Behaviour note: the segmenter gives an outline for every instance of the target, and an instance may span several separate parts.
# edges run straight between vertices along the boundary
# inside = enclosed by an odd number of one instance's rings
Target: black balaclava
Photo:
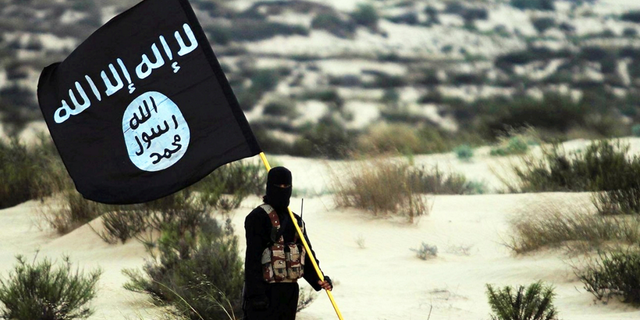
[[[284,211],[288,207],[292,191],[292,176],[290,171],[283,167],[274,167],[268,172],[268,176],[266,190],[266,195],[264,198],[264,202],[272,206],[277,211]],[[289,187],[285,188],[281,188],[275,185],[288,185]]]

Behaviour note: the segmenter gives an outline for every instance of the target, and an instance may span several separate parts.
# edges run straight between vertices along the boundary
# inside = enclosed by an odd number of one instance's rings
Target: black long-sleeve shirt
[[[256,296],[265,294],[268,283],[263,279],[263,273],[261,261],[262,253],[271,243],[271,236],[272,224],[268,215],[261,207],[257,207],[245,218],[246,244],[247,246],[245,260],[245,293],[246,297]],[[288,212],[281,213],[277,212],[281,223],[281,229],[284,225],[283,235],[285,243],[293,242],[296,231]],[[319,278],[307,254],[305,259],[304,272],[304,279],[318,292],[321,288],[318,284]],[[314,257],[316,257],[315,253],[307,236],[306,228],[305,226],[304,235]],[[294,213],[299,226],[302,226],[302,219]],[[300,238],[297,243],[301,243]],[[319,265],[317,258],[316,261]]]

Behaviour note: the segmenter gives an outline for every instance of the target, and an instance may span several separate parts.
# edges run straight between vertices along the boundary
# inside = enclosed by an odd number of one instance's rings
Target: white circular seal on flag
[[[122,124],[125,143],[129,157],[135,166],[142,170],[152,172],[163,170],[177,163],[184,155],[189,145],[190,139],[190,131],[187,123],[176,103],[162,93],[151,91],[141,95],[131,102],[124,113]]]

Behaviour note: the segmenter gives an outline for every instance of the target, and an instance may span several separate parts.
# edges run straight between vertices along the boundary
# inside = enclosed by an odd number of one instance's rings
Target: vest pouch
[[[274,281],[281,281],[287,279],[287,273],[286,258],[285,254],[284,245],[278,244],[273,244],[271,248],[271,263],[273,267],[274,277]]]
[[[271,249],[266,247],[262,254],[261,261],[263,272],[263,277],[265,281],[269,282],[273,282],[274,280],[274,271],[271,262],[272,258]]]
[[[304,269],[304,265],[301,259],[304,253],[304,248],[294,243],[288,243],[286,250],[287,257],[286,261],[287,265],[287,271],[288,279],[292,280],[296,280],[303,277]]]

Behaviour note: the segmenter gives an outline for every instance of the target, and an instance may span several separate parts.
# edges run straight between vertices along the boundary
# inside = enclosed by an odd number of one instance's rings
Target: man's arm
[[[309,254],[305,255],[304,277],[307,282],[317,291],[323,289],[330,290],[332,289],[332,285],[330,281],[321,281],[311,261]],[[306,225],[303,229],[303,233],[310,250],[318,265],[318,268],[320,268],[320,263],[311,245],[311,243],[307,235],[307,230]],[[297,217],[299,226],[302,227],[303,223],[304,223],[300,217]]]
[[[265,241],[269,241],[265,232],[264,221],[263,217],[269,218],[261,208],[256,208],[245,219],[246,250],[245,263],[245,295],[249,298],[257,296],[264,296],[266,292],[266,283],[263,278],[261,260],[262,254],[265,248]]]

